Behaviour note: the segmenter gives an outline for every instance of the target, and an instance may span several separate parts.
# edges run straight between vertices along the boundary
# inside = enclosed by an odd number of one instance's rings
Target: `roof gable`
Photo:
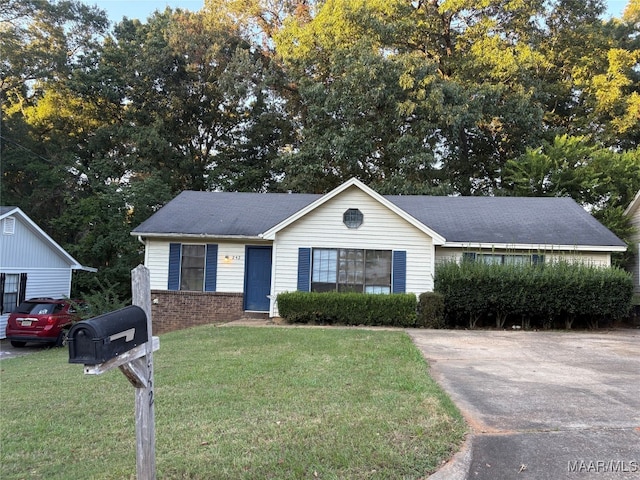
[[[12,216],[17,219],[31,232],[44,243],[49,247],[49,249],[59,257],[73,269],[79,270],[96,271],[96,269],[83,266],[56,242],[18,207],[2,206],[0,209],[0,222]]]
[[[275,239],[275,234],[293,223],[297,220],[308,214],[344,192],[350,188],[357,188],[374,200],[381,204],[429,236],[433,239],[434,244],[439,245],[444,243],[445,239],[435,231],[417,220],[402,209],[356,179],[353,178],[313,202],[265,232],[261,236],[266,239]]]

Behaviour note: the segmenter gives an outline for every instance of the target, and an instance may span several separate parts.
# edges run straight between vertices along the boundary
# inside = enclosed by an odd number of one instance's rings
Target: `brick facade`
[[[153,333],[155,335],[199,325],[228,322],[242,318],[244,313],[243,308],[243,293],[203,292],[175,291],[151,290]]]

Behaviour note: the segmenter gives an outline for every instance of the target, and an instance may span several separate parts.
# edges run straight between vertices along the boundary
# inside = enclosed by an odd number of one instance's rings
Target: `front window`
[[[180,284],[180,290],[197,291],[203,291],[204,283],[205,261],[205,245],[182,245],[181,269]]]
[[[544,255],[529,254],[525,255],[517,254],[499,254],[493,253],[489,254],[485,253],[465,252],[463,255],[463,260],[480,262],[486,264],[511,265],[534,265],[544,263]]]
[[[2,302],[2,313],[7,313],[13,311],[16,307],[18,303],[19,279],[19,274],[6,274],[4,280],[4,286]]]
[[[312,291],[318,292],[333,291],[371,293],[391,293],[391,274],[392,252],[385,250],[339,249],[313,249],[312,276]]]

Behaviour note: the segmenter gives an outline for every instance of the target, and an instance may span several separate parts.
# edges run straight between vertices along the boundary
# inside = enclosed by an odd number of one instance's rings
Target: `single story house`
[[[0,338],[4,338],[6,323],[9,314],[26,298],[43,297],[62,298],[70,296],[72,276],[74,270],[96,271],[96,269],[83,266],[58,244],[19,208],[14,206],[0,206]]]
[[[634,285],[634,291],[636,294],[640,294],[640,191],[638,191],[634,199],[626,209],[625,211],[625,215],[629,216],[631,224],[636,229],[632,235],[631,240],[633,247],[633,254],[631,266],[630,266],[633,277]]]
[[[433,290],[435,266],[440,261],[465,257],[485,262],[516,263],[547,262],[559,259],[576,260],[609,267],[612,253],[626,250],[625,244],[570,198],[454,197],[381,195],[356,179],[351,179],[327,194],[245,193],[184,191],[131,232],[145,245],[145,265],[150,270],[154,327],[158,333],[183,327],[220,320],[232,320],[257,312],[265,316],[278,317],[276,295],[286,291],[359,291],[368,293],[425,292]]]

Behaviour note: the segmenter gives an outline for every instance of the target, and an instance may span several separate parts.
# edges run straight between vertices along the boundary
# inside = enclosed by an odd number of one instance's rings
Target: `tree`
[[[621,152],[594,143],[585,137],[575,137],[563,136],[555,138],[553,143],[546,143],[541,148],[531,149],[517,159],[507,162],[504,177],[504,191],[509,194],[520,196],[569,196],[586,208],[600,221],[622,239],[630,243],[632,230],[629,218],[624,215],[624,209],[633,199],[640,186],[640,149]],[[626,260],[626,256],[616,256],[616,264],[623,265]]]
[[[588,203],[587,195],[595,185],[597,178],[591,168],[586,168],[591,161],[591,157],[598,148],[588,143],[585,137],[569,137],[565,135],[554,139],[553,143],[545,143],[539,148],[530,148],[516,160],[508,161],[505,168],[503,187],[516,196],[570,196],[584,204]]]
[[[52,221],[63,210],[64,194],[74,186],[73,157],[67,149],[66,132],[59,136],[61,123],[68,109],[57,112],[59,122],[55,125],[48,121],[51,112],[64,104],[64,92],[55,93],[51,87],[65,81],[83,56],[98,48],[98,39],[106,30],[108,22],[104,13],[79,1],[64,1],[53,3],[42,0],[2,0],[0,4],[0,50],[4,57],[0,65],[0,159],[3,203],[20,206],[46,230],[51,231]]]
[[[108,22],[105,13],[96,8],[75,0],[66,0],[53,3],[45,0],[0,0],[0,50],[4,58],[0,65],[0,99],[3,103],[8,101],[12,103],[38,95],[38,89],[33,87],[46,82],[64,79],[72,69],[76,59],[80,56],[96,47],[97,38],[106,32]]]
[[[239,189],[260,191],[268,188],[272,177],[271,162],[288,134],[289,128],[274,91],[268,83],[278,75],[268,60],[230,29],[209,23],[204,14],[168,10],[150,18],[146,24],[127,20],[117,26],[112,39],[105,43],[105,51],[94,74],[117,71],[117,66],[128,58],[130,68],[118,74],[118,84],[124,89],[119,93],[122,106],[122,144],[131,145],[131,155],[136,157],[138,171],[159,174],[175,193],[185,189]],[[251,170],[251,175],[241,175],[246,170]]]

